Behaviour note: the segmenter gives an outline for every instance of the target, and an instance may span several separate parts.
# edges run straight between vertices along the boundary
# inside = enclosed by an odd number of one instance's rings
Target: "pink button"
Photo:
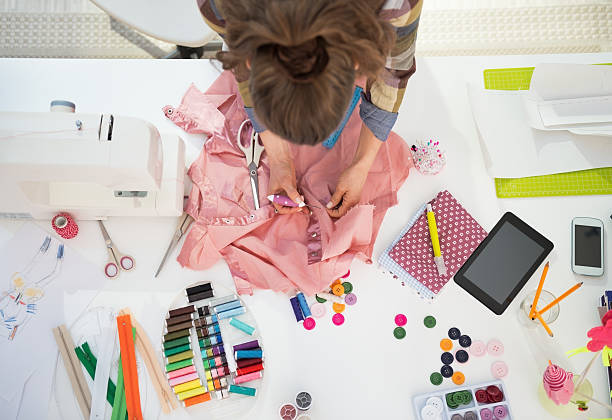
[[[324,304],[320,303],[314,303],[314,304],[310,306],[310,308],[311,312],[314,317],[319,318],[323,317],[326,313],[326,308]]]
[[[491,364],[491,372],[494,377],[498,379],[500,379],[508,375],[508,367],[506,363],[502,361],[497,361]]]
[[[336,325],[338,326],[343,324],[345,320],[344,316],[340,313],[336,313],[332,318],[332,322]]]
[[[487,344],[487,350],[490,355],[495,356],[499,356],[503,354],[504,352],[504,347],[502,343],[497,339],[491,339]]]
[[[492,420],[493,418],[493,414],[491,410],[487,408],[485,408],[480,411],[480,416],[482,420]]]
[[[402,326],[406,325],[407,321],[407,317],[403,314],[397,314],[395,317],[395,322],[397,326]]]
[[[495,416],[498,420],[502,420],[502,419],[506,418],[507,414],[507,409],[505,406],[501,405],[499,406],[494,407],[493,412]]]
[[[473,341],[469,349],[470,354],[474,356],[479,357],[483,356],[486,354],[487,348],[483,341],[478,340],[474,340],[476,341]]]
[[[303,325],[306,330],[311,330],[316,326],[316,322],[315,321],[312,317],[308,317],[303,321]]]

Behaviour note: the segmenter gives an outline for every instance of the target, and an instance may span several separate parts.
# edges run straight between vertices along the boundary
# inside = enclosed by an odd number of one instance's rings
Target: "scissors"
[[[105,275],[109,278],[114,278],[119,275],[120,270],[130,271],[135,265],[134,259],[130,256],[120,254],[114,245],[102,221],[98,220],[99,224],[109,255],[109,260],[104,269]]]
[[[259,165],[259,160],[264,149],[264,145],[259,142],[259,135],[252,129],[249,139],[249,143],[247,147],[243,146],[242,141],[242,132],[246,123],[251,121],[247,120],[243,121],[238,130],[237,143],[239,147],[245,154],[247,165],[249,172],[252,191],[255,209],[260,209],[258,178],[257,169]]]
[[[154,277],[157,277],[165,263],[167,258],[170,253],[179,242],[186,231],[194,220],[188,213],[184,213],[184,215],[180,218],[174,234],[172,239],[156,272]]]

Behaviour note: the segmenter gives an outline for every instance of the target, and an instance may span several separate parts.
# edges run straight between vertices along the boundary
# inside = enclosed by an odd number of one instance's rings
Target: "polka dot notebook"
[[[454,275],[487,235],[487,233],[457,201],[448,191],[442,191],[430,203],[435,214],[441,250],[447,270],[447,274],[443,276],[439,275],[433,259],[433,253],[426,213],[424,205],[399,236],[378,261],[393,274],[411,286],[425,298],[433,299]]]

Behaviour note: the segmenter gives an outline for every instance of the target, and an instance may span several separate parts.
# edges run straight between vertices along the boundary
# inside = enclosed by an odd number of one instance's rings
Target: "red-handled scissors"
[[[121,270],[128,271],[135,267],[135,261],[131,256],[123,255],[120,253],[114,245],[103,223],[99,220],[99,224],[109,255],[109,260],[105,266],[104,271],[105,275],[109,278],[116,278]]]

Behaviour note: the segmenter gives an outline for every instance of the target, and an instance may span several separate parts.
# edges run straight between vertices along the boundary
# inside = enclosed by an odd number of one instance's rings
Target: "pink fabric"
[[[433,258],[433,252],[426,212],[417,220],[413,226],[389,252],[389,256],[412,276],[434,293],[437,294],[442,288],[455,274],[480,243],[488,234],[457,201],[448,191],[441,191],[431,203],[435,216],[441,250],[447,269],[447,275],[439,274]]]
[[[178,109],[211,136],[197,159],[188,172],[194,184],[186,209],[195,220],[178,257],[179,264],[194,269],[206,269],[222,258],[227,262],[239,294],[252,293],[253,287],[286,292],[299,289],[310,295],[322,290],[347,271],[354,257],[370,262],[374,242],[387,209],[397,203],[396,192],[407,177],[412,164],[409,148],[401,138],[393,133],[382,146],[368,176],[361,202],[340,219],[330,219],[324,208],[334,190],[341,171],[351,162],[357,146],[361,121],[357,111],[350,118],[336,146],[331,151],[321,146],[290,146],[296,169],[298,188],[308,204],[321,207],[290,215],[278,215],[266,198],[269,173],[267,154],[263,153],[258,172],[261,208],[255,211],[244,154],[235,146],[239,124],[247,118],[232,73],[224,72],[204,95],[191,86]]]
[[[595,327],[588,331],[587,336],[592,339],[587,343],[587,347],[590,352],[597,352],[601,350],[606,346],[612,349],[612,320],[608,319],[604,326]]]

